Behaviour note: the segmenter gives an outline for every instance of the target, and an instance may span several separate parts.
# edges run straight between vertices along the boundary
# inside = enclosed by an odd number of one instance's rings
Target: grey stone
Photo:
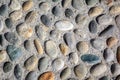
[[[14,65],[10,62],[5,62],[3,66],[3,71],[6,73],[11,71],[13,66]]]
[[[21,80],[22,78],[22,70],[20,66],[18,65],[20,64],[17,64],[14,69],[14,74],[17,80]]]

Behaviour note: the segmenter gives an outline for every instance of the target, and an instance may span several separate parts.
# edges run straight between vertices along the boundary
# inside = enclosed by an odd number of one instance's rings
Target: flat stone
[[[74,26],[71,22],[64,20],[59,20],[61,21],[57,21],[55,24],[56,29],[60,30],[61,31],[65,31],[72,30]]]
[[[8,18],[5,20],[5,23],[7,27],[8,28],[12,28],[13,27],[13,23],[12,19]]]
[[[50,59],[47,57],[44,57],[40,58],[40,59],[38,63],[38,67],[39,71],[43,72],[44,71],[48,68]]]
[[[3,71],[6,73],[11,71],[13,66],[14,65],[10,62],[5,62],[3,66]]]
[[[8,12],[8,6],[6,4],[2,4],[4,5],[1,5],[0,10],[0,15],[3,16]]]
[[[37,68],[38,58],[34,55],[31,56],[25,61],[24,65],[26,69],[30,71],[35,70],[36,66]]]
[[[49,27],[51,26],[51,22],[50,18],[46,15],[42,15],[40,18],[42,23],[46,26]]]
[[[69,47],[65,44],[60,44],[59,47],[61,51],[64,56],[68,55]]]
[[[45,45],[45,50],[48,56],[50,56],[52,58],[56,58],[58,54],[57,52],[57,48],[55,42],[54,42],[50,40],[46,42]]]
[[[66,17],[71,18],[73,15],[73,11],[69,8],[68,7],[65,11],[65,15]]]
[[[13,45],[8,45],[6,50],[8,54],[11,61],[14,61],[20,58],[22,55],[23,54],[21,48],[19,48]]]
[[[72,63],[77,64],[79,59],[78,56],[79,55],[75,52],[73,52],[69,54],[69,61]]]
[[[107,70],[107,66],[104,64],[95,64],[97,65],[93,65],[90,70],[90,73],[94,76],[96,77],[101,75],[105,73]]]
[[[95,7],[90,8],[89,12],[88,10],[88,15],[91,17],[95,17],[101,14],[102,14],[103,10],[104,11],[102,7],[97,6]]]
[[[95,64],[99,62],[100,62],[100,58],[98,56],[91,54],[85,54],[81,56],[81,60],[84,62],[91,64]]]
[[[112,5],[114,6],[110,7],[110,11],[109,9],[110,14],[115,15],[120,14],[120,5]]]
[[[39,40],[37,39],[35,39],[34,42],[35,47],[37,51],[39,54],[43,54],[43,49],[41,44]]]
[[[106,42],[107,46],[110,48],[116,45],[118,41],[119,40],[115,37],[109,37]]]
[[[4,61],[5,61],[7,54],[5,50],[1,50],[0,53],[0,63]]]
[[[62,59],[58,58],[54,59],[56,60],[53,60],[52,64],[53,70],[57,71],[61,70],[64,66],[64,61]]]
[[[99,0],[85,0],[87,5],[92,6],[97,5],[95,4],[99,3]]]
[[[78,78],[79,79],[81,80],[84,79],[87,73],[87,68],[84,64],[80,64],[74,67],[74,72],[75,74]]]
[[[38,80],[55,80],[55,76],[53,72],[51,71],[46,71],[48,72],[44,72],[44,73],[40,75]]]
[[[116,57],[119,64],[120,64],[120,46],[118,46],[117,49]]]
[[[66,7],[71,5],[71,1],[73,0],[62,0],[62,5],[65,9]]]
[[[20,64],[17,64],[14,69],[14,74],[17,80],[21,80],[22,78],[22,70],[20,66],[18,65]]]
[[[116,63],[115,63],[111,65],[111,73],[114,75],[112,76],[116,76],[120,74],[120,65]]]
[[[42,11],[46,13],[47,12],[50,10],[51,6],[48,2],[41,2],[39,5],[39,7]]]
[[[2,20],[0,20],[0,32],[2,32],[4,28],[4,25]]]
[[[89,27],[89,31],[94,34],[95,33],[97,33],[97,24],[93,19],[91,22],[90,20]]]
[[[25,79],[26,80],[37,80],[37,76],[35,72],[36,71],[30,71],[27,75]]]
[[[9,6],[14,12],[14,10],[18,10],[21,9],[21,5],[19,1],[17,0],[11,0],[10,6]]]
[[[56,16],[61,16],[62,14],[61,10],[62,12],[62,9],[60,7],[56,6],[54,6],[52,10],[52,13]]]
[[[27,1],[23,3],[22,7],[24,11],[28,11],[29,10],[33,7],[34,3],[33,1]]]
[[[24,42],[24,46],[27,51],[32,51],[33,50],[33,46],[31,45],[33,45],[31,41],[32,40],[27,40]]]
[[[65,70],[64,68],[60,74],[60,78],[63,80],[67,79],[70,75],[71,73],[71,69],[68,67],[65,68]]]
[[[81,41],[77,43],[77,48],[80,53],[87,53],[89,49],[89,47],[88,43],[84,41]]]

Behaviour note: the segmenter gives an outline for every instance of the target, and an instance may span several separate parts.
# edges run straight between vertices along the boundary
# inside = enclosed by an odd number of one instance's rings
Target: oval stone
[[[62,5],[65,9],[67,6],[70,6],[72,0],[62,0]]]
[[[31,41],[32,40],[27,40],[24,42],[24,46],[27,51],[32,51],[33,50],[33,46],[31,45],[33,45]]]
[[[4,28],[4,25],[2,20],[0,20],[0,31],[1,33]]]
[[[99,2],[99,0],[85,0],[86,4],[90,6],[93,6]]]
[[[109,14],[115,15],[120,14],[120,5],[115,5],[111,6],[109,12],[111,13]]]
[[[34,2],[33,4],[33,1],[27,1],[23,3],[22,7],[24,11],[26,11],[30,10],[33,6]]]
[[[120,46],[117,47],[117,52],[116,57],[119,64],[120,64]]]
[[[59,47],[63,55],[66,56],[68,54],[68,50],[69,50],[68,46],[64,44],[60,44]]]
[[[36,71],[30,71],[27,75],[25,79],[26,80],[37,80],[37,76],[35,72]]]
[[[21,5],[19,1],[17,0],[11,0],[11,2],[9,6],[13,11],[16,10],[17,10],[21,9]]]
[[[3,66],[3,71],[6,73],[11,71],[13,66],[14,65],[10,62],[5,62]]]
[[[73,16],[73,12],[72,9],[68,8],[65,10],[65,16],[69,18],[71,18]]]
[[[13,26],[13,21],[9,18],[8,17],[5,21],[5,23],[7,27],[8,28],[12,28]]]
[[[92,33],[96,33],[97,31],[97,24],[93,19],[91,22],[90,20],[89,27],[89,31]]]
[[[47,12],[50,10],[51,6],[49,3],[50,2],[42,2],[39,4],[39,8],[46,13]]]
[[[17,64],[14,69],[14,74],[16,78],[16,79],[21,80],[22,76],[22,70],[20,66],[18,65],[20,64]]]
[[[69,61],[72,63],[77,64],[79,59],[78,56],[79,55],[75,52],[73,52],[69,54]]]
[[[0,15],[2,16],[6,14],[8,10],[8,6],[5,4],[3,4],[0,8]]]
[[[111,73],[114,75],[112,76],[116,76],[120,74],[120,65],[116,63],[115,63],[111,65]]]
[[[46,26],[49,27],[51,26],[51,22],[50,18],[46,15],[42,15],[40,18],[42,23]]]
[[[119,24],[120,20],[120,15],[118,15],[118,17],[117,15],[115,19],[116,23],[116,24],[119,30],[120,30],[120,22]]]
[[[60,7],[56,6],[54,8],[53,6],[52,13],[56,16],[61,16],[62,14],[61,10],[62,12],[62,9]]]
[[[106,42],[107,46],[110,48],[116,45],[117,45],[118,39],[115,37],[109,37]]]
[[[7,54],[5,50],[1,50],[0,53],[0,63],[4,61],[5,61]]]

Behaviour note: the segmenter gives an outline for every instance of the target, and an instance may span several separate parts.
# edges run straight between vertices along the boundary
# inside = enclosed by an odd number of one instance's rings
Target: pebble
[[[20,66],[18,65],[20,64],[17,64],[14,69],[14,74],[17,80],[21,80],[22,78],[22,70]]]
[[[65,33],[63,37],[65,42],[68,46],[69,48],[73,49],[75,46],[75,37],[73,33],[67,32],[69,33]]]
[[[19,35],[23,37],[24,38],[30,38],[31,37],[33,33],[33,29],[26,24],[27,23],[23,23],[19,25],[18,25],[16,29]]]
[[[119,40],[115,37],[109,37],[106,42],[107,46],[110,48],[116,45],[118,41]]]
[[[2,35],[0,35],[0,45],[3,46],[4,40]]]
[[[56,6],[54,6],[52,10],[52,13],[56,16],[61,16],[62,14],[61,10],[62,12],[62,9],[60,7]]]
[[[98,23],[101,25],[107,25],[111,24],[113,19],[112,18],[110,15],[100,15],[102,16],[98,16],[97,19]]]
[[[88,10],[88,15],[91,17],[95,17],[101,14],[102,14],[103,10],[104,11],[102,7],[97,6],[95,7],[90,8],[89,12]]]
[[[119,64],[120,64],[120,46],[117,47],[117,52],[116,57]]]
[[[58,30],[55,29],[50,31],[50,36],[53,38],[55,38],[59,40],[61,36],[61,35]]]
[[[118,75],[115,80],[120,80],[120,75]]]
[[[80,53],[87,53],[89,49],[89,46],[87,42],[85,41],[81,41],[77,43],[77,48]]]
[[[70,78],[67,80],[79,80],[75,78],[74,78]]]
[[[26,80],[37,80],[37,77],[35,71],[30,71],[27,75],[25,79]]]
[[[23,54],[21,48],[17,47],[13,45],[8,45],[6,50],[8,54],[11,61],[14,61],[20,58],[22,55]]]
[[[38,63],[38,67],[39,71],[43,72],[44,71],[48,68],[50,59],[47,57],[44,57],[40,58],[40,59]]]
[[[14,65],[10,62],[5,62],[3,66],[3,71],[6,73],[11,71],[13,66]]]
[[[95,33],[97,33],[97,24],[93,19],[91,22],[90,20],[89,27],[89,31],[94,34]]]
[[[2,4],[4,5],[1,5],[0,10],[0,15],[3,16],[8,12],[8,8],[6,4]]]
[[[109,80],[107,76],[104,76],[99,79],[100,80]]]
[[[35,39],[34,42],[34,44],[38,53],[41,54],[43,54],[43,49],[41,44],[39,40],[37,39]]]
[[[65,8],[69,6],[70,6],[72,0],[62,0],[62,6]]]
[[[109,26],[104,29],[104,30],[99,33],[99,35],[100,37],[105,36],[109,36],[112,32],[113,34],[114,29],[114,25],[109,25]]]
[[[11,0],[11,2],[9,6],[13,11],[18,10],[22,9],[21,8],[21,5],[19,1],[17,0]]]
[[[60,44],[59,47],[61,51],[64,56],[68,55],[69,47],[65,44]]]
[[[71,18],[73,15],[73,11],[69,8],[68,7],[65,11],[65,15],[66,17]]]
[[[4,25],[2,20],[0,20],[0,32],[2,32],[4,28]]]
[[[34,3],[32,0],[28,1],[27,1],[23,3],[22,7],[24,11],[28,11],[29,10],[33,7]]]
[[[45,50],[48,56],[50,56],[52,58],[56,58],[58,54],[57,50],[56,43],[50,40],[48,41],[46,41],[45,46]]]
[[[107,47],[104,51],[103,56],[106,61],[106,62],[110,62],[114,60],[115,57],[113,56],[115,56],[112,50],[108,48]]]
[[[1,62],[5,61],[7,54],[5,50],[1,50],[0,53],[0,62]]]
[[[25,22],[29,24],[32,23],[36,22],[36,20],[38,16],[37,12],[35,11],[31,11],[27,13],[25,17]]]
[[[69,76],[70,78],[71,70],[69,67],[66,67],[65,70],[64,68],[60,74],[60,78],[63,80],[66,80]]]
[[[115,63],[111,65],[111,73],[114,75],[112,76],[116,76],[120,74],[120,65],[116,63]]]
[[[39,76],[38,80],[55,80],[55,76],[53,72],[52,71],[49,71],[45,72]]]
[[[24,42],[24,46],[27,51],[32,51],[32,47],[33,49],[32,45],[33,45],[31,41],[32,40],[27,40]]]
[[[77,64],[79,60],[78,55],[76,52],[73,52],[69,54],[69,61],[72,63]]]
[[[21,19],[23,16],[22,10],[18,10],[11,12],[9,16],[12,20],[13,22]]]
[[[111,6],[113,5],[113,1],[111,0],[102,0],[100,1],[109,6]]]
[[[100,63],[100,64],[93,65],[90,70],[90,73],[94,76],[96,77],[101,75],[105,73],[107,70],[107,66],[104,64]]]
[[[11,18],[7,18],[5,21],[5,23],[7,27],[8,28],[12,28],[13,26],[13,22]]]
[[[60,0],[51,0],[54,2],[58,2]]]
[[[99,4],[99,0],[85,0],[86,4],[90,6],[93,6],[97,4],[98,2]]]
[[[16,34],[12,32],[8,32],[4,34],[5,37],[7,41],[13,44],[16,44],[18,42],[18,38]]]
[[[56,22],[55,23],[56,30],[57,29],[61,31],[65,31],[72,30],[74,26],[72,23],[66,20],[60,20]]]
[[[91,64],[95,64],[99,62],[100,62],[100,58],[98,56],[91,54],[85,54],[81,56],[81,60],[84,62]]]
[[[42,15],[40,19],[41,19],[41,21],[45,26],[50,27],[51,26],[51,22],[50,18],[46,15]]]
[[[54,61],[53,59],[52,66],[54,70],[54,71],[58,71],[62,69],[64,66],[64,61],[60,58],[56,58]]]
[[[95,80],[94,77],[90,76],[86,79],[84,80]]]
[[[110,7],[109,13],[113,15],[115,15],[120,14],[120,5],[112,5],[114,6]]]
[[[47,12],[50,10],[51,6],[48,2],[42,2],[39,4],[39,8],[46,13]]]
[[[79,79],[81,80],[84,79],[87,73],[87,68],[84,64],[80,64],[74,67],[74,72],[75,74],[78,78]]]
[[[103,50],[105,48],[105,44],[103,40],[104,39],[100,39],[96,38],[97,39],[91,39],[91,43],[92,47],[93,47],[98,50]]]
[[[31,71],[35,69],[37,65],[38,61],[38,58],[34,55],[30,56],[25,62],[24,65],[27,70]]]
[[[118,28],[120,31],[120,22],[119,24],[120,20],[120,15],[118,15],[117,17],[116,15],[115,21]]]

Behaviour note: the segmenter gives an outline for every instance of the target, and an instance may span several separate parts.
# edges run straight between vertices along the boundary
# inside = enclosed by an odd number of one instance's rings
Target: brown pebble
[[[68,46],[64,44],[60,44],[59,46],[62,53],[62,54],[66,56],[68,53],[69,46],[68,48]]]
[[[111,48],[112,47],[117,44],[118,40],[118,39],[114,37],[110,37],[109,39],[108,37],[106,44],[107,42],[107,46]]]
[[[33,1],[29,0],[31,1],[28,1],[24,2],[22,7],[24,11],[26,11],[30,10],[33,6],[34,2],[33,4]]]

